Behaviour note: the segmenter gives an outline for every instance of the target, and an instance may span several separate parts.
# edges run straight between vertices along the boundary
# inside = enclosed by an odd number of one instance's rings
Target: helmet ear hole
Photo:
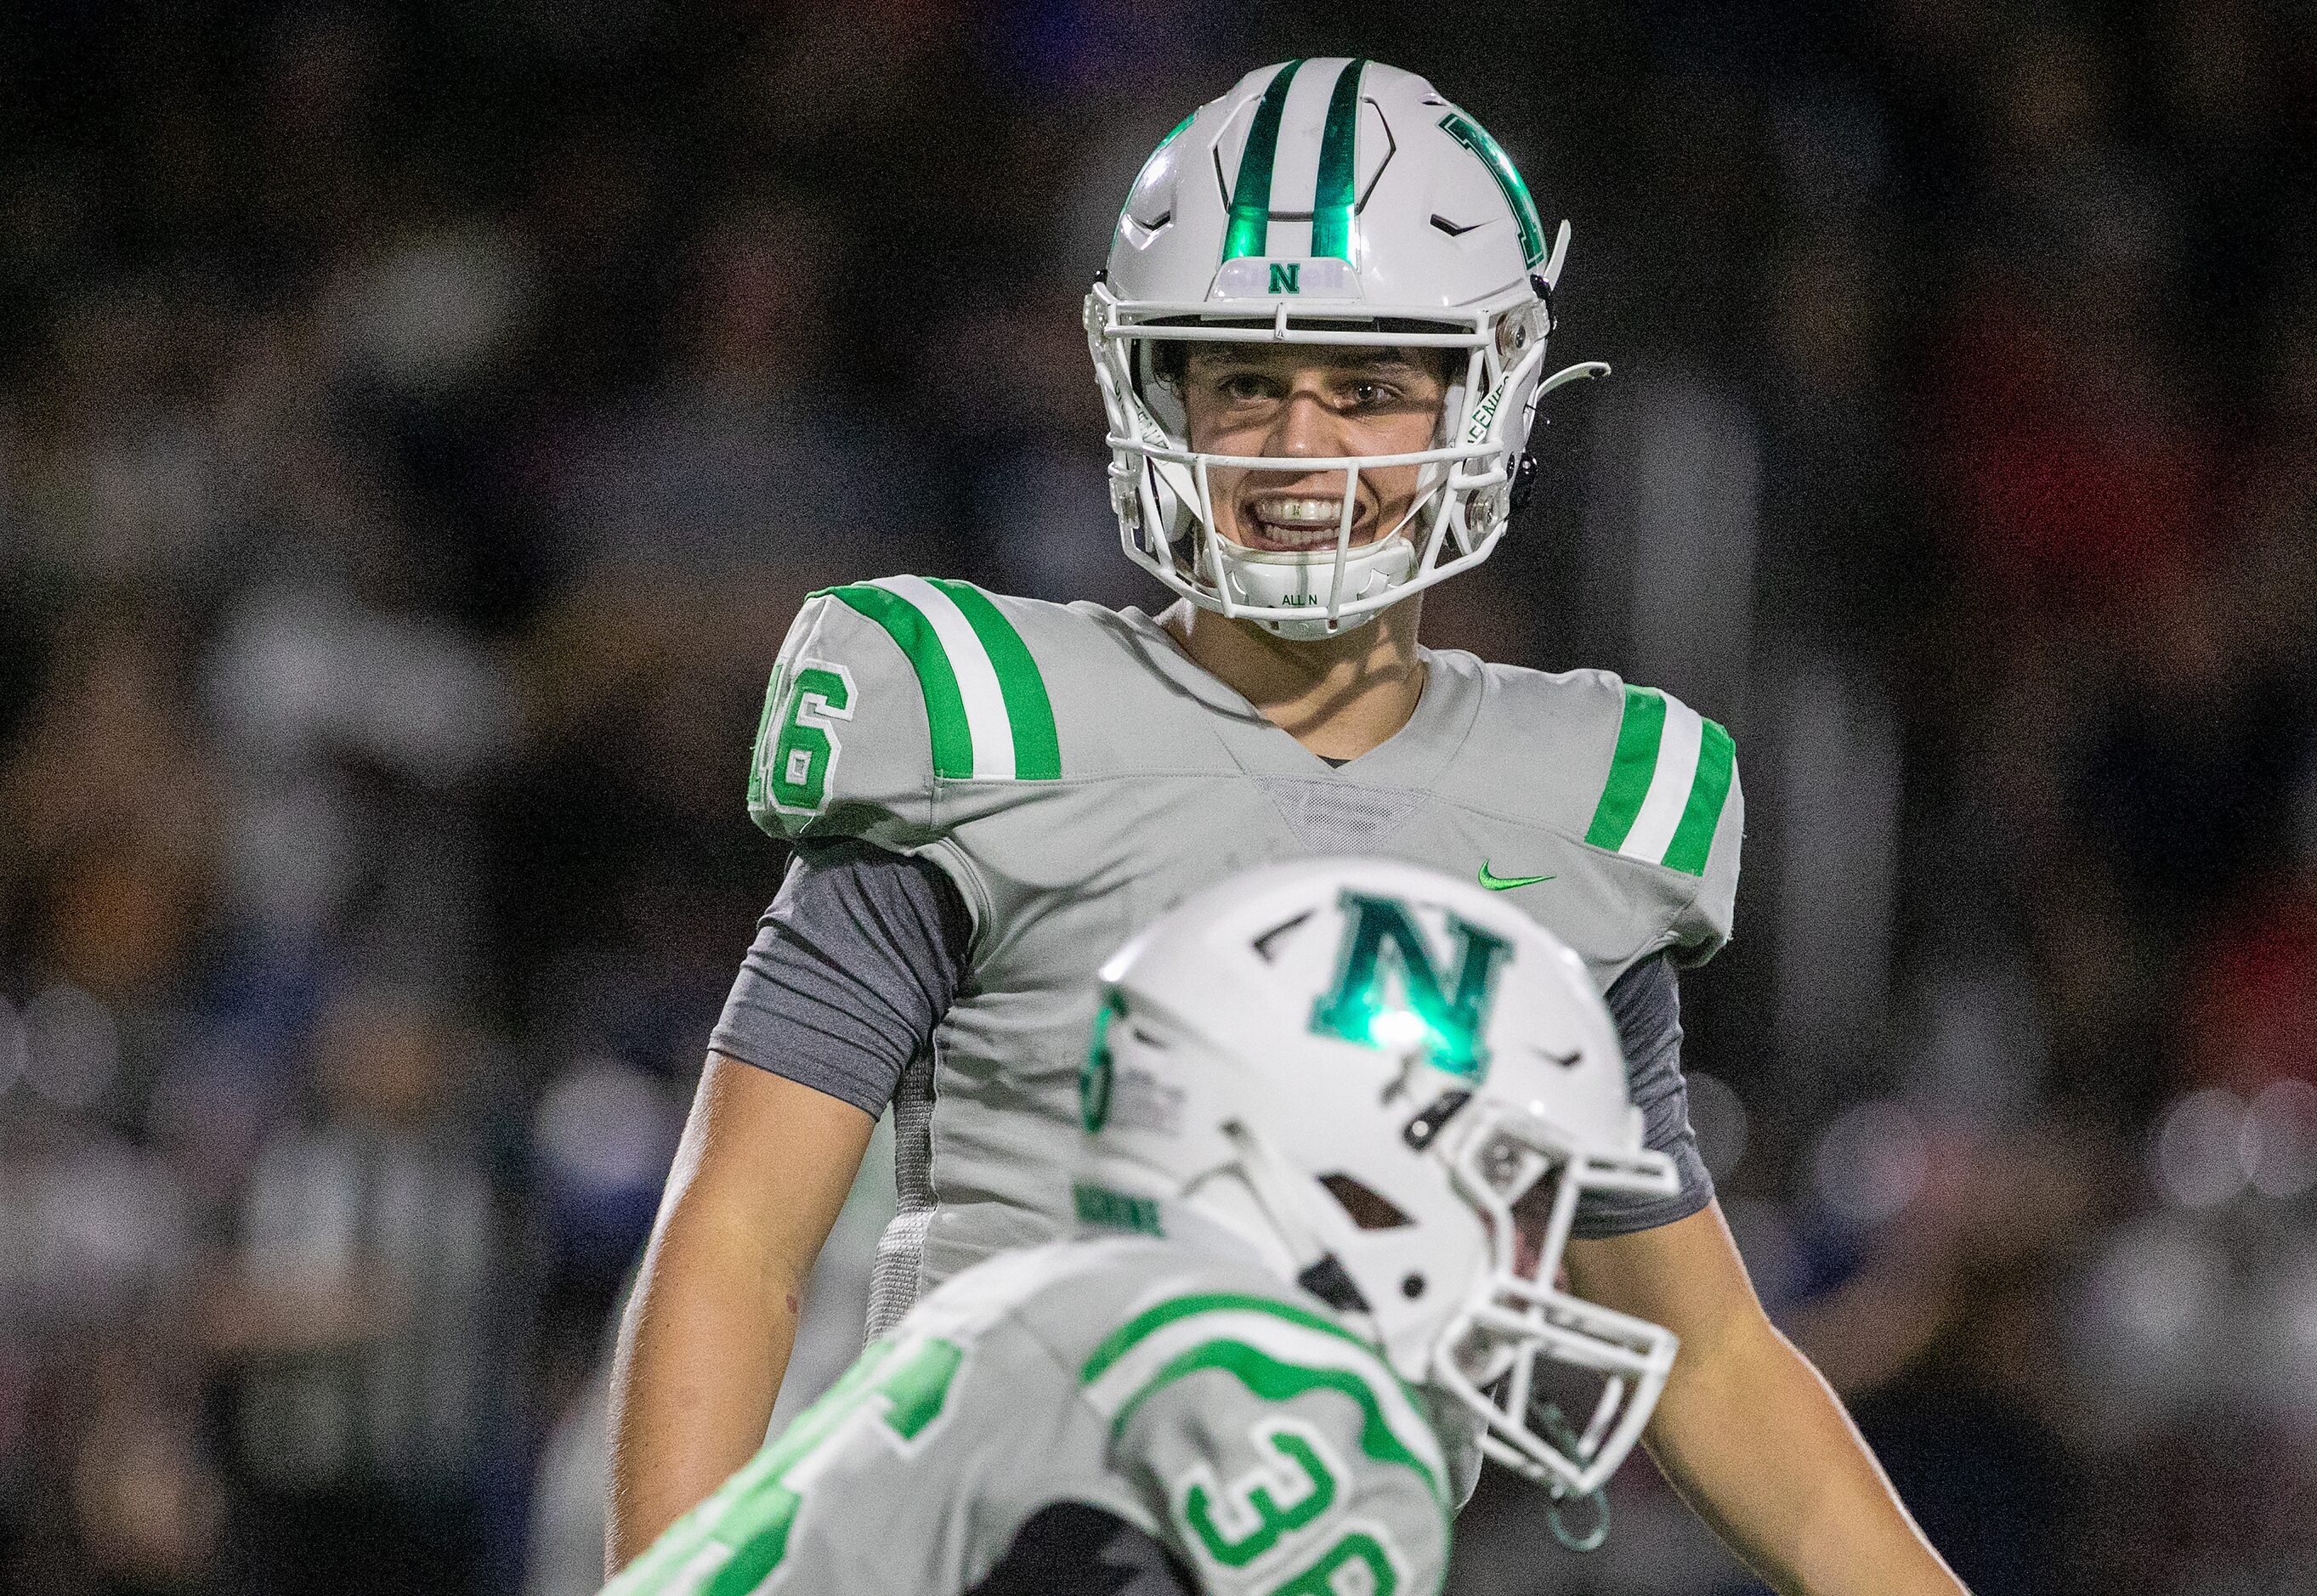
[[[1383,1195],[1347,1174],[1337,1172],[1319,1177],[1319,1183],[1328,1191],[1357,1227],[1364,1232],[1401,1228],[1413,1223],[1409,1217]]]

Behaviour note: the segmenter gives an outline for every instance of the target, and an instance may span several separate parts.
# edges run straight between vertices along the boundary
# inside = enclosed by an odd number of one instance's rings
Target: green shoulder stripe
[[[1620,726],[1606,781],[1584,840],[1589,844],[1695,876],[1703,876],[1734,772],[1734,744],[1725,728],[1656,690],[1626,685]]]
[[[1316,1313],[1264,1297],[1239,1293],[1199,1293],[1171,1298],[1141,1313],[1112,1333],[1089,1356],[1080,1372],[1081,1385],[1090,1385],[1102,1377],[1124,1353],[1158,1330],[1186,1317],[1221,1310],[1239,1310],[1268,1315],[1339,1339],[1364,1351],[1368,1344],[1341,1325]]]
[[[955,673],[929,620],[910,603],[878,585],[864,584],[832,588],[825,592],[882,628],[908,657],[917,677],[929,723],[934,772],[942,776],[970,776],[972,769],[972,744]]]
[[[823,591],[885,629],[908,658],[917,675],[926,709],[934,773],[941,778],[1051,780],[1061,775],[1059,740],[1051,703],[1033,655],[1016,629],[980,591],[964,583],[899,575]]]
[[[1609,778],[1585,838],[1588,844],[1615,851],[1621,850],[1646,797],[1655,770],[1663,729],[1666,700],[1661,693],[1627,684],[1624,691],[1624,708]]]
[[[1696,773],[1681,820],[1662,862],[1670,869],[1702,877],[1734,771],[1734,741],[1718,722],[1702,721],[1702,744]]]
[[[1322,1315],[1260,1296],[1218,1293],[1186,1296],[1158,1304],[1112,1333],[1080,1369],[1080,1384],[1096,1408],[1110,1416],[1114,1431],[1122,1431],[1148,1399],[1187,1376],[1205,1370],[1225,1371],[1262,1401],[1284,1402],[1312,1391],[1332,1391],[1347,1398],[1360,1413],[1360,1449],[1375,1462],[1409,1468],[1421,1479],[1436,1503],[1445,1504],[1445,1464],[1437,1439],[1415,1396],[1364,1340]]]
[[[951,597],[966,618],[996,672],[1010,726],[1015,754],[1015,778],[1021,780],[1055,780],[1060,777],[1059,743],[1051,704],[1035,661],[1019,632],[980,590],[964,582],[937,581],[932,584]]]

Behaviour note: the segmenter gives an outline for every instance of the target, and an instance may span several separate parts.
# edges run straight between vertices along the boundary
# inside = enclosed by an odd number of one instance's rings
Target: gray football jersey
[[[796,1422],[610,1585],[608,1596],[957,1596],[981,1583],[1041,1510],[1069,1502],[1099,1508],[1165,1545],[1205,1592],[1321,1596],[1358,1589],[1381,1596],[1431,1596],[1444,1581],[1449,1547],[1449,1498],[1441,1446],[1417,1399],[1365,1343],[1259,1266],[1170,1242],[1136,1237],[1047,1244],[980,1264],[932,1292]]]
[[[830,590],[808,601],[789,633],[772,679],[749,775],[750,812],[765,830],[788,838],[848,836],[934,860],[955,882],[974,919],[971,982],[938,1026],[931,1056],[911,1065],[895,1099],[899,1214],[881,1243],[870,1329],[890,1326],[923,1289],[992,1253],[1055,1238],[1069,1226],[1078,1081],[1103,963],[1133,932],[1188,895],[1237,870],[1281,859],[1352,854],[1397,857],[1499,887],[1579,952],[1603,989],[1636,961],[1664,950],[1684,966],[1706,959],[1729,936],[1743,809],[1728,734],[1669,696],[1593,670],[1553,675],[1427,649],[1426,686],[1409,724],[1373,752],[1333,769],[1186,655],[1146,614],[991,595],[966,584],[903,576]]]

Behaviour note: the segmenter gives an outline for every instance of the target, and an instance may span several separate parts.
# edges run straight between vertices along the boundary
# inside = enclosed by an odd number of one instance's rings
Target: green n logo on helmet
[[[1405,902],[1346,890],[1339,902],[1348,922],[1335,981],[1313,1009],[1311,1030],[1376,1048],[1421,1047],[1434,1067],[1474,1081],[1485,1077],[1490,1054],[1483,1039],[1498,971],[1512,946],[1507,940],[1451,914],[1447,924],[1459,947],[1453,978],[1445,981],[1423,932]]]
[[[1274,294],[1300,294],[1300,280],[1301,262],[1274,263],[1269,263],[1268,292]]]

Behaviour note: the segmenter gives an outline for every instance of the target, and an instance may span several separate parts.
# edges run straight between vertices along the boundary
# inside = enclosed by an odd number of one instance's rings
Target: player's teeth
[[[1282,499],[1265,502],[1258,512],[1261,519],[1269,523],[1290,526],[1323,525],[1332,527],[1341,519],[1342,501],[1338,499]]]

